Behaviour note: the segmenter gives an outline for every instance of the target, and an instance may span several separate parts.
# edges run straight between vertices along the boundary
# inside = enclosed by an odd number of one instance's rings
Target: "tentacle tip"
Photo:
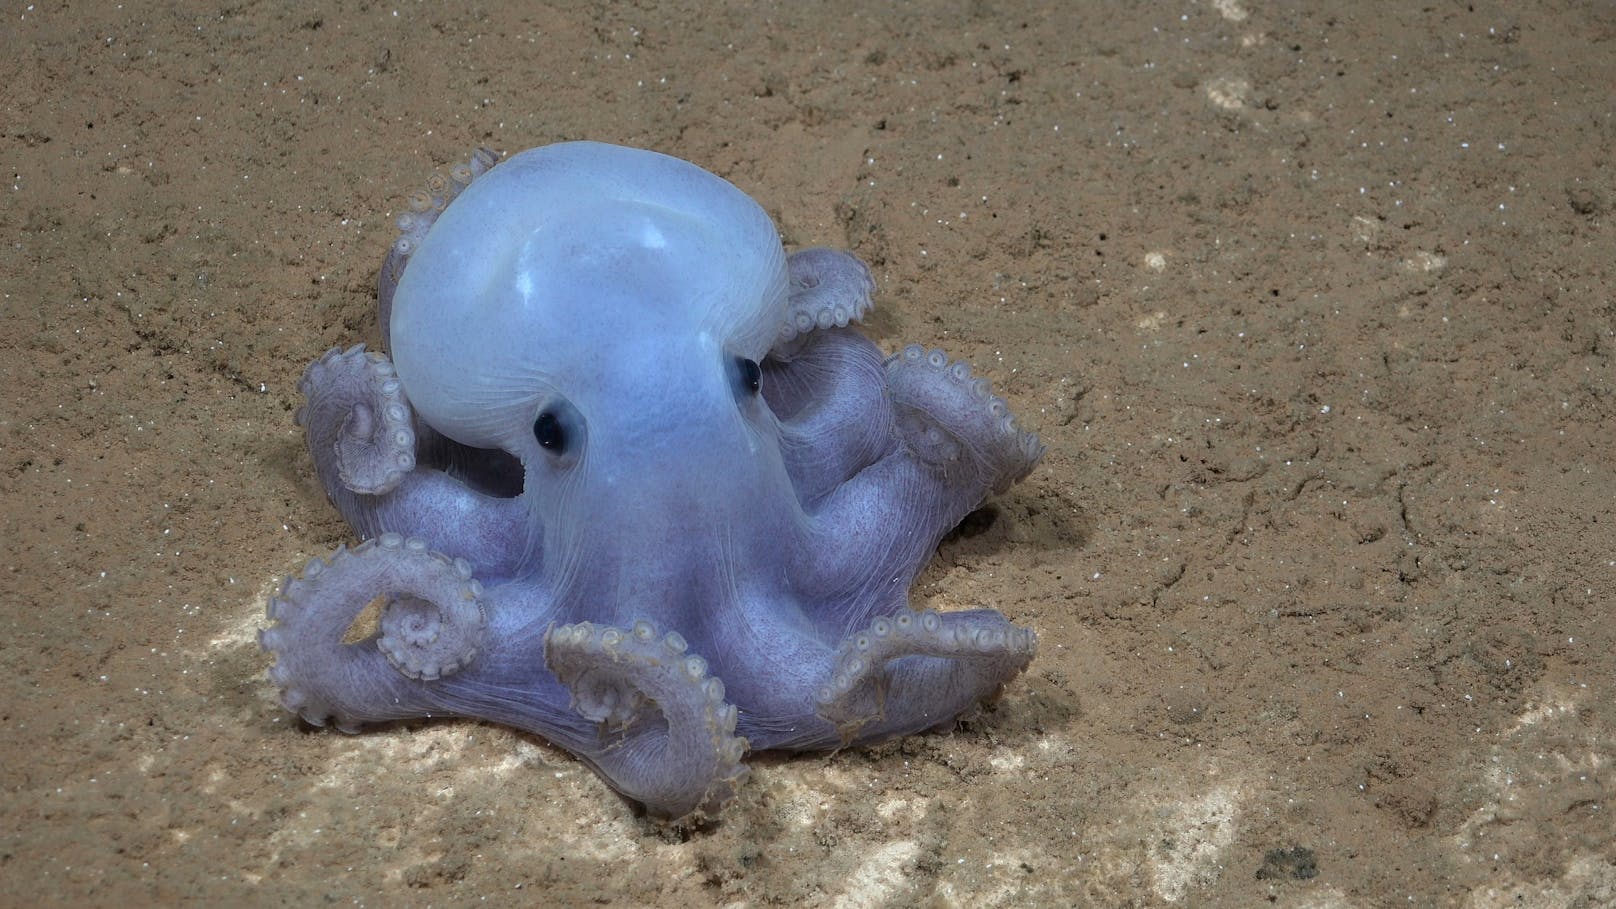
[[[384,533],[379,542],[387,554],[400,553],[405,557],[424,557],[430,564],[431,585],[419,595],[390,600],[383,609],[376,646],[395,670],[408,678],[432,682],[457,673],[473,661],[481,648],[486,630],[486,618],[483,607],[461,571],[463,563],[427,549],[423,541]]]
[[[744,776],[749,770],[741,763],[750,748],[750,741],[745,737],[731,737],[728,742],[724,755],[727,762],[736,766],[736,772]]]
[[[858,740],[861,732],[870,723],[878,719],[878,717],[851,719],[839,721],[831,720],[835,727],[842,746],[846,747],[855,744]]]
[[[678,806],[670,810],[661,810],[648,806],[648,813],[667,824],[680,828],[691,829],[703,827],[721,816],[728,807],[736,801],[738,792],[751,772],[745,764],[736,764],[728,773],[715,779],[693,807]]]

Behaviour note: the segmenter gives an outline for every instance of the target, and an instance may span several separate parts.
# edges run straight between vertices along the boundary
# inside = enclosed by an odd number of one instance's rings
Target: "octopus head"
[[[505,450],[523,461],[532,488],[535,474],[571,470],[587,459],[600,482],[621,485],[646,468],[705,461],[705,471],[740,444],[755,452],[774,425],[757,393],[761,362],[785,317],[788,287],[783,249],[771,221],[757,204],[731,184],[693,165],[658,153],[592,143],[567,143],[520,153],[476,180],[442,214],[411,258],[392,302],[391,351],[406,392],[425,423],[464,445]]]

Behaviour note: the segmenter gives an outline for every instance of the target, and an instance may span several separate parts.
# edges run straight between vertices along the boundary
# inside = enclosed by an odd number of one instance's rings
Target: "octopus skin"
[[[874,284],[864,264],[845,252],[810,248],[787,255],[767,214],[736,187],[694,165],[653,152],[582,142],[540,147],[503,160],[483,149],[413,198],[379,276],[379,313],[388,356],[357,346],[329,351],[305,370],[299,419],[322,487],[362,542],[309,562],[280,586],[259,636],[283,705],[310,723],[355,732],[368,723],[441,715],[481,718],[538,734],[590,764],[609,785],[659,818],[714,816],[744,780],[749,750],[832,750],[944,726],[1026,668],[1037,638],[995,610],[915,611],[907,592],[942,537],[968,513],[1030,472],[1044,449],[967,365],[913,345],[888,357],[852,326],[869,311]]]

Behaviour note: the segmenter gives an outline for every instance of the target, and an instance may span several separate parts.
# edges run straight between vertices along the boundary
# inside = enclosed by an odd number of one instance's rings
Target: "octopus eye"
[[[533,425],[533,431],[535,438],[541,447],[554,454],[560,454],[565,450],[566,436],[561,421],[553,411],[545,410],[539,414]]]
[[[737,365],[741,387],[753,394],[757,394],[761,387],[761,370],[759,365],[756,361],[746,358],[738,358]]]

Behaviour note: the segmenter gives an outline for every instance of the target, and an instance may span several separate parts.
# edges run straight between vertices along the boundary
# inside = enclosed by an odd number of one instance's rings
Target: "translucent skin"
[[[906,593],[941,537],[970,511],[1029,472],[1043,450],[964,364],[913,346],[889,358],[849,325],[867,313],[874,281],[851,255],[818,248],[786,256],[768,216],[736,187],[688,163],[654,153],[589,142],[531,149],[502,163],[482,151],[413,205],[382,271],[380,309],[393,360],[360,348],[328,352],[305,373],[302,421],[323,487],[365,543],[312,562],[273,599],[263,639],[284,704],[311,722],[356,731],[363,723],[435,714],[479,717],[539,733],[587,761],[616,789],[663,817],[716,813],[744,777],[747,749],[824,749],[879,740],[944,724],[1026,668],[1036,639],[996,611],[914,612]],[[353,620],[379,595],[386,601],[376,632],[354,641]]]

